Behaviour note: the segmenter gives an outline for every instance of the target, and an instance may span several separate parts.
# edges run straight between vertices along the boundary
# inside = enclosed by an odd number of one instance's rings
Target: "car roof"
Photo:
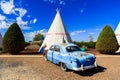
[[[54,44],[56,47],[57,45],[62,47],[71,46],[77,46],[75,44],[71,43],[64,43],[60,44]]]

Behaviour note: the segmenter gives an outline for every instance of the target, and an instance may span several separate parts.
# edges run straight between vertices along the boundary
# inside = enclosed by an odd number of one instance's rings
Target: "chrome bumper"
[[[82,64],[80,68],[77,68],[73,67],[73,70],[78,71],[83,71],[89,69],[93,69],[91,68],[97,67],[97,63],[96,62],[92,65],[83,67],[83,66]]]

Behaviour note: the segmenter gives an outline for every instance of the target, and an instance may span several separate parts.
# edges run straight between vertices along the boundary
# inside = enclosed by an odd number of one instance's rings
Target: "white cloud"
[[[84,9],[81,9],[80,12],[83,13],[84,11]]]
[[[32,24],[33,20],[30,20],[30,24]]]
[[[30,30],[32,28],[30,26],[24,25],[20,25],[21,29],[26,30]]]
[[[6,17],[0,14],[0,20],[5,20],[6,18]]]
[[[21,17],[17,17],[16,19],[18,24],[21,28],[21,29],[26,30],[28,30],[32,28],[28,26],[27,27],[28,21],[23,21]]]
[[[40,33],[41,34],[46,35],[47,31],[46,29],[44,29],[40,30],[31,32],[28,32],[24,34],[26,42],[27,41],[32,41],[36,34]]]
[[[73,36],[74,36],[81,33],[85,33],[87,31],[83,30],[77,30],[79,31],[74,31],[70,33],[72,37]]]
[[[36,17],[33,21],[34,25],[37,21],[37,20]]]
[[[91,32],[88,34],[92,35],[95,33]]]
[[[16,8],[14,4],[14,0],[9,0],[11,1],[1,1],[0,5],[1,7],[1,11],[2,9],[3,13],[8,15],[9,14],[14,14],[18,16],[23,17],[27,12],[27,10],[22,8]],[[19,14],[17,14],[18,11]]]
[[[17,17],[16,19],[18,24],[21,25],[27,25],[28,22],[27,21],[23,21],[21,17]]]
[[[56,0],[42,0],[45,2],[56,3]]]
[[[26,16],[29,18],[32,16],[28,15]]]
[[[24,21],[22,18],[27,12],[27,10],[22,8],[15,8],[15,11],[18,11],[20,13],[18,15],[20,16],[16,17],[16,20],[19,25],[21,28],[21,29],[28,30],[32,28],[28,26],[28,21]]]
[[[14,10],[19,12],[19,17],[23,17],[27,12],[27,10],[22,8],[14,8],[16,9]]]
[[[66,4],[65,1],[61,0],[59,0],[59,4],[64,5]]]
[[[21,17],[17,17],[16,20],[10,19],[7,19],[3,20],[5,19],[0,17],[0,21],[1,19],[0,24],[0,29],[6,29],[12,24],[16,21],[17,21],[17,22],[21,29],[26,30],[28,30],[32,28],[28,26],[28,21],[23,21]]]
[[[18,24],[21,28],[22,29],[26,30],[27,28],[27,30],[32,28],[28,26],[28,21],[23,20],[22,18],[27,14],[27,10],[23,8],[20,7],[20,8],[15,7],[14,2],[14,0],[10,0],[8,1],[2,0],[0,3],[0,7],[4,14],[8,15],[12,15],[16,17],[16,21],[15,19],[13,20],[10,19],[5,17],[6,16],[4,16],[0,14],[0,19],[1,21],[0,22],[1,26],[0,24],[0,29],[8,28],[9,25],[10,27],[9,23],[12,23],[17,22]],[[37,20],[36,18],[33,22],[35,23]]]
[[[13,0],[7,1],[3,1],[3,0],[0,2],[1,10],[2,10],[4,14],[15,14],[14,7],[15,7],[13,3]]]
[[[0,22],[0,29],[4,29],[9,27],[11,24],[11,22],[1,21]]]
[[[30,20],[30,24],[35,24],[37,22],[37,18],[32,19],[34,20]]]
[[[12,23],[11,21],[14,21],[12,19],[8,20],[8,18],[7,20],[5,15],[4,17],[1,13],[0,15],[0,29],[5,29],[9,27]]]
[[[0,2],[1,10],[2,10],[4,14],[11,14],[20,15],[18,16],[23,17],[27,12],[27,10],[22,8],[16,8],[14,4],[14,0],[9,0],[11,1],[2,1]],[[20,14],[17,14],[17,10],[19,13]]]
[[[85,8],[80,8],[79,11],[81,14],[85,12]]]
[[[61,5],[66,5],[66,4],[65,0],[42,0],[45,2],[50,2],[51,4],[55,3],[53,4],[59,3]]]
[[[100,28],[98,28],[94,30],[98,31],[101,31],[103,29]]]

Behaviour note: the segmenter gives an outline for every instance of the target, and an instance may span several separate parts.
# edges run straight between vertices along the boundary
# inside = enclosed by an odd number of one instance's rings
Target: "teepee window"
[[[55,46],[55,50],[56,52],[60,52],[60,47],[59,46]]]
[[[54,51],[54,46],[52,46],[51,45],[50,50]]]

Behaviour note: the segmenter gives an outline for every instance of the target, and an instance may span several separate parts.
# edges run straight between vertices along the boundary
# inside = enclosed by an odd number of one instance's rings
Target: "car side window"
[[[66,46],[66,50],[69,52],[71,52],[71,47],[69,45],[67,48]]]
[[[55,50],[56,52],[60,52],[60,47],[59,46],[55,46]]]
[[[54,51],[54,46],[51,46],[50,49],[52,51]]]

